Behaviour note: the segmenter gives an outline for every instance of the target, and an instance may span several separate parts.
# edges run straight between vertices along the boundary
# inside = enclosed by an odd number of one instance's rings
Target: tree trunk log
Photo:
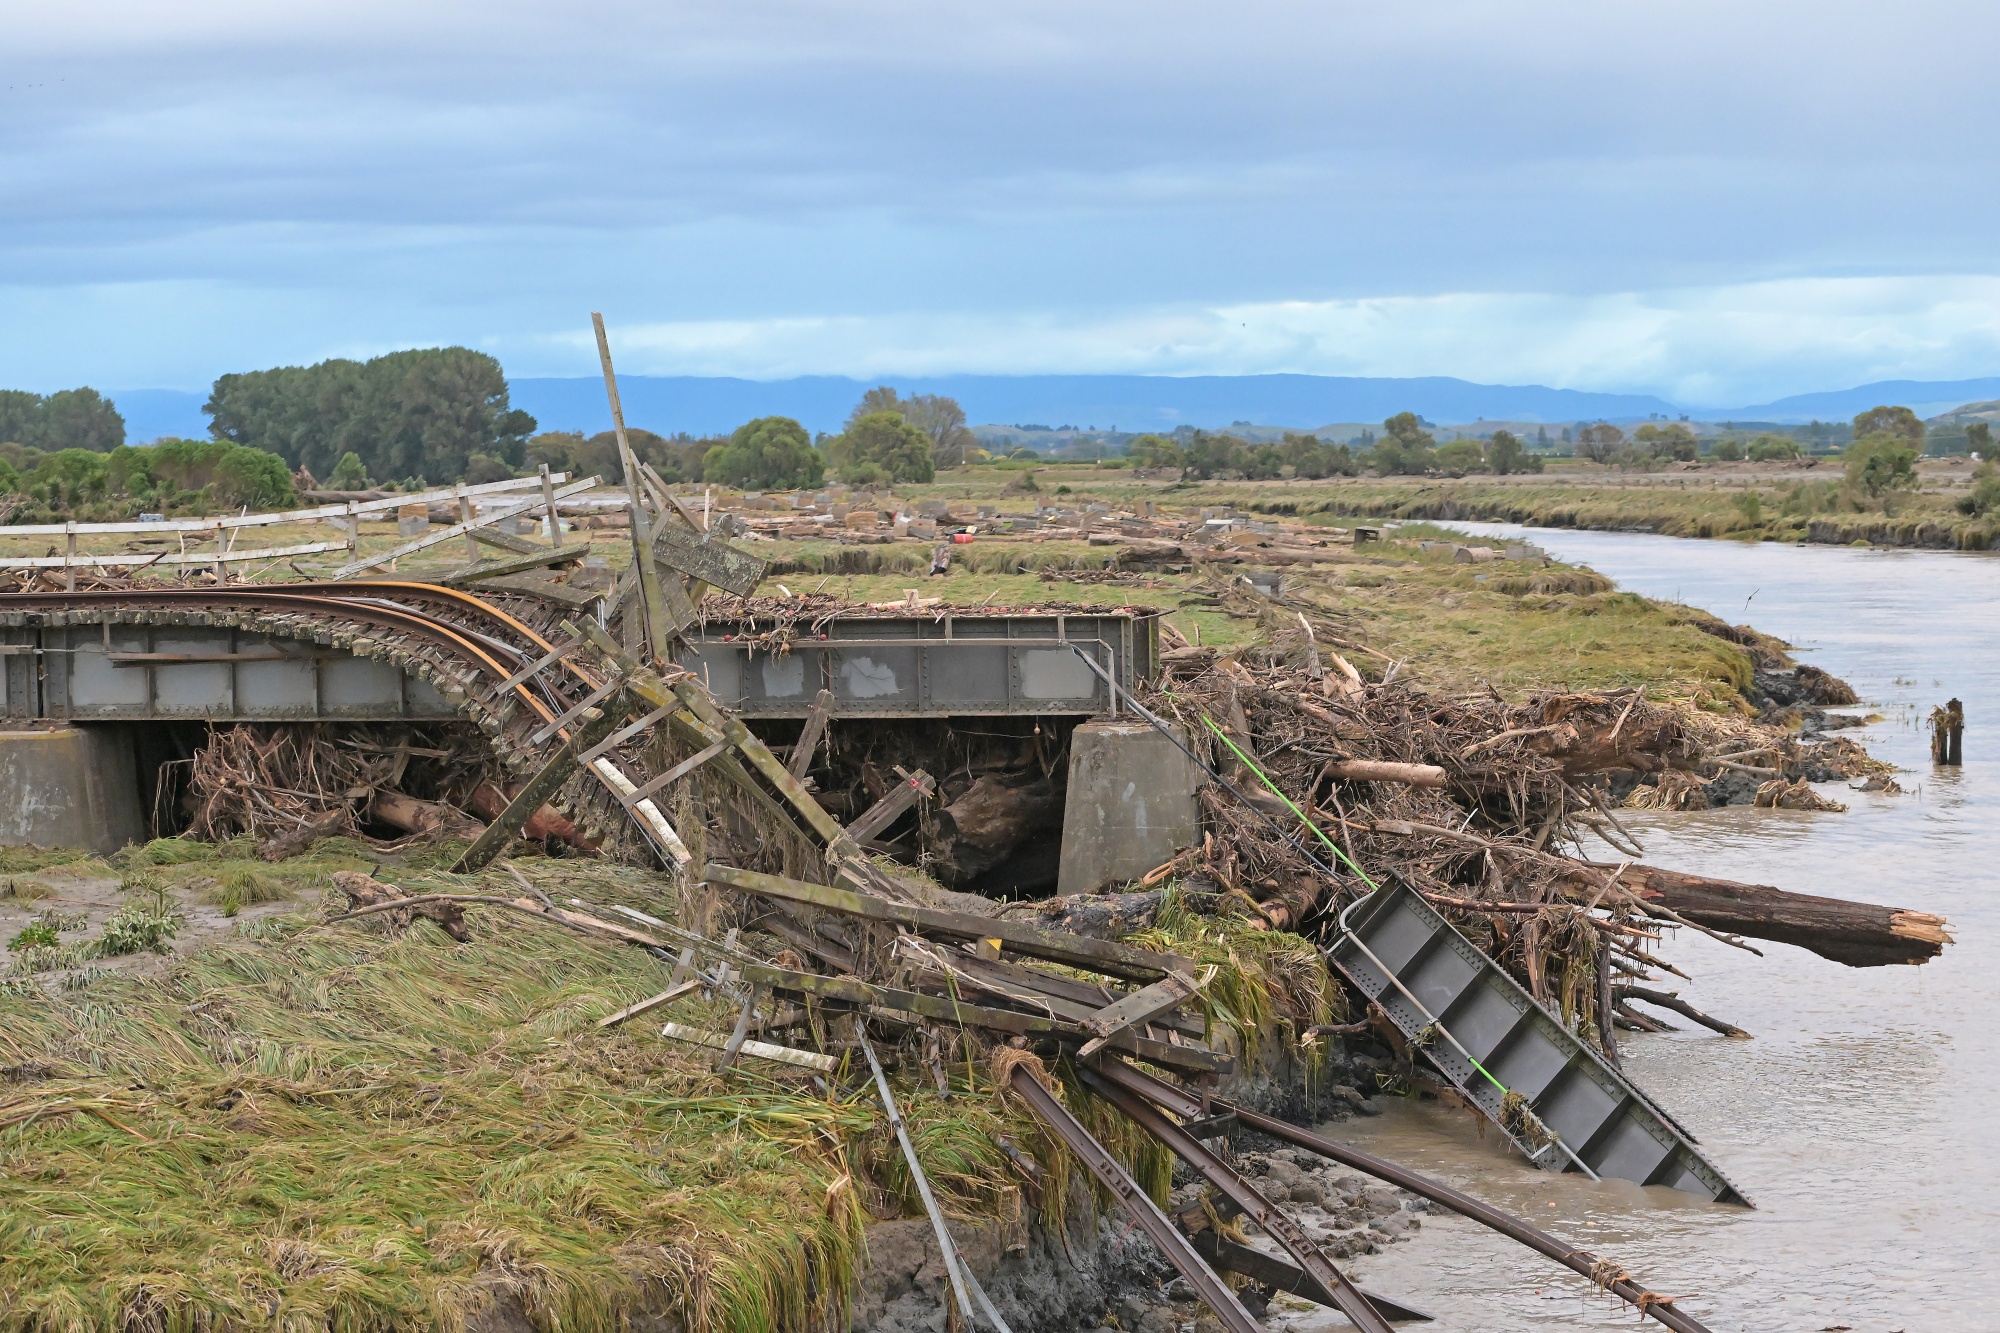
[[[951,885],[964,885],[1004,862],[1029,838],[1060,827],[1062,797],[1048,780],[1037,778],[1019,786],[1010,786],[996,774],[984,774],[940,813],[939,843],[948,850],[940,867]]]
[[[585,837],[574,822],[545,804],[528,819],[521,831],[521,836],[533,841],[552,837],[583,850],[596,851],[599,845],[596,841]],[[498,817],[512,799],[512,795],[490,780],[476,788],[467,800],[473,813],[489,821]],[[515,783],[512,790],[519,791],[521,784]]]
[[[1362,759],[1345,759],[1330,764],[1326,770],[1329,775],[1344,780],[1390,782],[1426,787],[1444,787],[1448,776],[1443,768],[1435,765]]]
[[[373,818],[408,833],[422,833],[440,829],[450,834],[475,838],[484,829],[484,825],[449,804],[421,800],[396,791],[379,791],[368,808]]]
[[[1646,903],[1655,903],[1704,926],[1752,938],[1794,944],[1837,962],[1856,967],[1922,963],[1938,955],[1951,939],[1945,918],[1925,912],[1790,892],[1770,886],[1746,884],[1637,864],[1626,867],[1619,881]]]

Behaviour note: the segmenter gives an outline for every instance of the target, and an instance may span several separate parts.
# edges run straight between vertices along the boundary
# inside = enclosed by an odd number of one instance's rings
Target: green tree
[[[1900,439],[1914,452],[1921,452],[1925,442],[1925,427],[1910,408],[1902,406],[1878,406],[1853,417],[1853,438],[1856,442],[1869,435],[1884,434]]]
[[[1434,464],[1434,437],[1423,428],[1421,421],[1414,413],[1403,412],[1384,421],[1384,435],[1376,444],[1368,460],[1380,475],[1421,475]]]
[[[83,387],[51,394],[42,405],[41,437],[33,443],[44,449],[83,449],[106,453],[124,444],[125,422],[113,403],[91,388]]]
[[[1649,423],[1639,426],[1633,436],[1633,443],[1661,460],[1694,461],[1699,455],[1699,441],[1687,426],[1678,422],[1670,422],[1663,426]]]
[[[1844,455],[1848,481],[1871,497],[1879,498],[1892,490],[1914,484],[1916,452],[1904,434],[1879,431],[1857,437],[1847,448]]]
[[[525,457],[528,464],[537,467],[545,464],[553,472],[575,473],[579,471],[577,456],[585,443],[585,438],[581,431],[552,431],[534,435],[525,444]]]
[[[78,449],[106,453],[124,444],[125,422],[111,401],[87,386],[46,396],[22,391],[0,391],[0,441],[14,442],[45,451]]]
[[[1243,441],[1233,436],[1196,430],[1182,446],[1183,478],[1206,480],[1226,472],[1245,472],[1249,465]]]
[[[1711,451],[1711,458],[1720,462],[1730,462],[1741,461],[1744,456],[1744,450],[1741,443],[1736,437],[1730,436],[1717,441]]]
[[[1543,471],[1544,461],[1540,455],[1528,452],[1519,438],[1505,429],[1495,430],[1485,449],[1486,466],[1498,476],[1513,473],[1537,473]]]
[[[1609,463],[1624,443],[1625,435],[1621,429],[1608,423],[1599,423],[1579,429],[1576,434],[1575,448],[1576,456],[1600,463]]]
[[[1981,464],[1974,474],[1974,483],[1971,493],[1957,501],[1957,507],[1963,513],[1976,516],[1985,516],[2000,510],[2000,466],[1990,459]]]
[[[1768,433],[1761,435],[1748,446],[1747,457],[1754,462],[1781,461],[1800,457],[1803,451],[1798,441],[1788,436],[1781,436]]]
[[[941,395],[919,394],[902,401],[900,414],[929,438],[933,463],[937,469],[955,468],[963,465],[970,450],[977,449],[977,440],[967,425],[966,413],[955,399]]]
[[[362,490],[369,486],[369,474],[358,453],[348,450],[338,461],[333,472],[327,479],[326,484],[329,489],[340,490]]]
[[[733,486],[763,490],[816,487],[823,479],[824,461],[801,424],[788,417],[774,416],[752,420],[737,429],[726,443],[709,448],[703,464],[705,480]]]
[[[1991,424],[1985,421],[1973,421],[1966,426],[1966,435],[1968,452],[1978,454],[1983,459],[1990,459],[1992,455],[1992,443]]]
[[[148,446],[119,448],[108,457],[108,487],[138,502],[174,508],[273,510],[294,506],[297,500],[289,471],[280,457],[267,451],[238,446],[227,441],[166,438]]]
[[[395,352],[364,362],[337,359],[316,364],[221,376],[205,406],[215,437],[273,452],[291,466],[329,475],[343,454],[355,451],[373,476],[462,477],[473,454],[485,454],[512,467],[522,462],[525,438],[536,427],[532,416],[509,407],[506,380],[495,358],[460,346]]]
[[[900,482],[930,482],[935,474],[928,437],[896,412],[885,410],[861,415],[828,444],[828,458],[846,483],[863,484],[884,479]]]
[[[844,429],[850,429],[866,416],[887,412],[902,415],[905,405],[893,387],[883,385],[866,391],[857,405],[849,414]]]
[[[500,458],[490,454],[476,451],[468,455],[462,475],[463,481],[475,485],[511,479],[517,475],[516,469]]]
[[[1134,468],[1184,468],[1184,454],[1178,443],[1170,437],[1154,433],[1137,436],[1128,447],[1128,458]]]
[[[40,394],[19,390],[0,390],[0,441],[33,447],[33,440],[39,436],[38,422],[42,399]]]
[[[1314,435],[1287,433],[1281,446],[1282,461],[1293,468],[1295,476],[1311,479],[1340,475],[1355,475],[1358,470],[1352,451],[1345,445],[1325,442]]]
[[[1484,468],[1485,452],[1477,440],[1460,438],[1437,448],[1434,455],[1435,466],[1444,471],[1455,474],[1462,474]]]

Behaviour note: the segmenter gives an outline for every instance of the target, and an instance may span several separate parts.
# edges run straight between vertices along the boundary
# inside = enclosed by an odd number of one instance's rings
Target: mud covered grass
[[[81,994],[0,996],[0,1323],[6,1329],[459,1327],[496,1303],[514,1305],[539,1328],[612,1329],[637,1311],[674,1311],[702,1329],[805,1328],[843,1300],[859,1253],[861,1215],[840,1135],[872,1123],[868,1106],[812,1098],[746,1073],[726,1081],[641,1026],[599,1035],[594,1018],[664,987],[670,966],[644,953],[481,913],[462,947],[421,921],[407,935],[281,916],[191,953],[160,978],[107,977]]]
[[[284,892],[281,906],[211,936],[150,974],[102,972],[73,987],[31,985],[0,995],[0,1330],[41,1333],[123,1329],[406,1329],[514,1326],[606,1333],[666,1313],[699,1330],[800,1330],[838,1324],[862,1262],[866,1221],[919,1212],[912,1183],[856,1058],[823,1089],[773,1065],[716,1074],[708,1053],[661,1040],[656,1015],[602,1032],[596,1019],[666,987],[672,964],[648,953],[481,908],[467,913],[473,939],[459,946],[422,918],[402,934],[381,920],[330,923],[345,902],[323,887],[332,870],[375,862],[341,839],[275,867],[250,859],[247,840],[216,846],[164,839],[106,862],[15,854],[44,873],[74,867],[190,912],[203,894]],[[1039,1162],[1045,1221],[1092,1200],[1061,1148],[996,1093],[986,1055],[945,1052],[946,1093],[907,1051],[895,1076],[920,1157],[948,1212],[972,1220],[1026,1223],[1022,1178],[1000,1145],[1010,1143]],[[1241,1039],[1271,1037],[1326,1014],[1333,982],[1306,943],[1180,912],[1163,915],[1156,940],[1218,964],[1214,1021]],[[525,859],[514,862],[548,895],[675,916],[678,888],[651,872],[598,862]],[[1170,1178],[1166,1157],[1073,1086],[1065,1096],[1162,1200]],[[475,878],[445,875],[451,847],[374,871],[410,889],[508,890],[503,869]],[[677,1021],[726,1031],[734,1006],[696,996],[673,1007]]]

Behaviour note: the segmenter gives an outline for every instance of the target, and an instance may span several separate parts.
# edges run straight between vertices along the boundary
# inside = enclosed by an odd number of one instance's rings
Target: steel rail
[[[1117,1058],[1101,1058],[1095,1069],[1101,1076],[1185,1120],[1220,1111],[1234,1114],[1240,1124],[1365,1173],[1434,1202],[1529,1247],[1618,1296],[1676,1333],[1710,1333],[1706,1326],[1673,1307],[1674,1298],[1658,1296],[1630,1278],[1619,1265],[1558,1238],[1494,1206],[1398,1164],[1323,1137],[1286,1122],[1213,1097],[1205,1111],[1201,1099],[1172,1084],[1148,1074]]]
[[[1290,1253],[1294,1261],[1332,1297],[1336,1308],[1363,1333],[1393,1333],[1383,1315],[1291,1218],[1207,1148],[1165,1117],[1150,1101],[1085,1065],[1081,1070],[1083,1081],[1216,1187],[1251,1220]]]
[[[1261,1327],[1242,1305],[1238,1297],[1152,1199],[1132,1178],[1120,1162],[1079,1123],[1063,1104],[1027,1070],[1017,1066],[1008,1085],[1124,1207],[1134,1223],[1142,1228],[1231,1333],[1261,1333]]]

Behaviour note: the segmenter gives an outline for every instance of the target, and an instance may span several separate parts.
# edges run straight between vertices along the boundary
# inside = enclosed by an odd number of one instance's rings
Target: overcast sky
[[[1781,0],[1239,3],[909,0],[600,0],[598,4],[199,0],[3,4],[0,88],[0,384],[202,388],[219,372],[453,341],[493,351],[513,375],[592,373],[588,311],[605,310],[625,372],[746,375],[1043,372],[1428,374],[1661,394],[1691,406],[1732,404],[1886,378],[1954,378],[2000,373],[1999,11],[1992,4]]]

